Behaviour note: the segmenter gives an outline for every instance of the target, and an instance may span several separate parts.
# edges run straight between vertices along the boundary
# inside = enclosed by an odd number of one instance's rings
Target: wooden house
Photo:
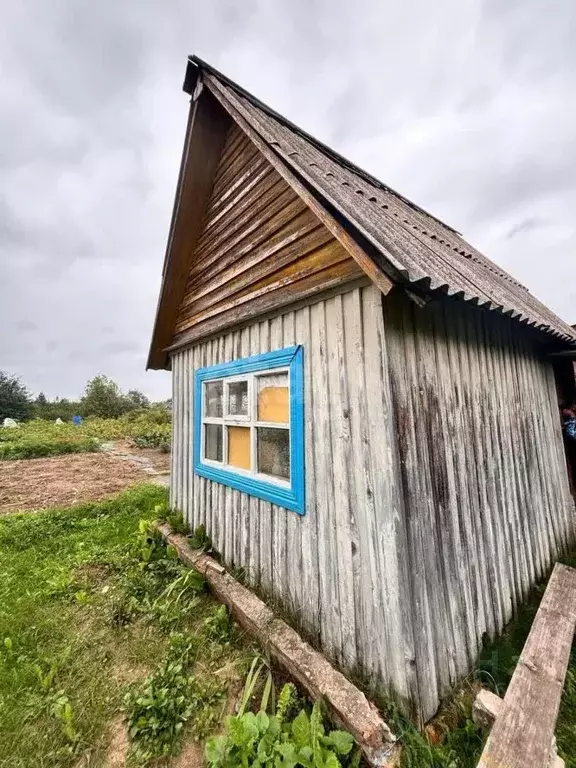
[[[531,587],[575,541],[574,506],[568,485],[551,354],[575,345],[576,332],[546,308],[525,287],[469,245],[452,229],[286,120],[201,60],[191,57],[183,87],[192,99],[148,367],[173,370],[173,437],[171,499],[194,527],[204,523],[227,567],[242,568],[250,585],[281,603],[305,635],[345,671],[363,679],[369,692],[391,695],[420,723],[434,715],[440,700],[473,667],[483,640],[501,631]]]

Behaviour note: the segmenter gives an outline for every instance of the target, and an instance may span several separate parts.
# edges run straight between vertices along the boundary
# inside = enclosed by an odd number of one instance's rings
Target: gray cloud
[[[433,6],[421,0],[382,5],[378,0],[290,2],[216,0],[211,4],[177,0],[168,7],[152,0],[75,4],[67,0],[5,4],[0,40],[0,324],[0,366],[21,375],[33,391],[71,397],[79,395],[87,379],[102,370],[126,388],[141,388],[154,398],[170,395],[169,374],[144,372],[186,120],[188,101],[181,88],[187,54],[196,52],[296,122],[455,227],[568,320],[576,323],[576,226],[572,215],[576,204],[575,5],[567,0],[553,0],[545,6],[535,0],[448,0]]]
[[[531,216],[520,221],[512,226],[506,234],[506,238],[509,239],[521,234],[527,233],[533,230],[541,228],[546,226],[547,221],[537,216]]]

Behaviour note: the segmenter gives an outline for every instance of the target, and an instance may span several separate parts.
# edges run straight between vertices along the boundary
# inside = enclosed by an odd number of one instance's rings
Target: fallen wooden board
[[[501,709],[496,718],[477,768],[548,768],[550,760],[550,750],[553,737],[576,624],[576,570],[567,566],[556,564],[515,671],[504,698]]]
[[[489,732],[493,726],[495,721],[500,714],[504,703],[500,697],[486,689],[481,689],[477,695],[473,705],[472,718],[475,723],[483,730]],[[549,768],[565,768],[565,761],[557,755],[556,740],[554,737],[551,744],[551,752]]]
[[[297,632],[276,616],[256,595],[233,578],[223,567],[207,554],[191,548],[185,536],[174,533],[167,523],[157,523],[158,529],[183,562],[203,574],[216,597],[227,605],[234,617],[306,691],[313,700],[323,699],[334,721],[353,735],[369,764],[377,768],[391,768],[397,763],[401,747],[396,738],[375,707],[358,688],[299,636]]]

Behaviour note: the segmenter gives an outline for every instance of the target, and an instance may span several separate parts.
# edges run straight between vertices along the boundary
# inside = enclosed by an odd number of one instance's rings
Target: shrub
[[[132,438],[134,444],[140,447],[155,447],[167,452],[170,450],[171,425],[161,421],[171,417],[165,409],[159,408],[141,412],[135,418],[107,419],[96,417],[88,417],[78,427],[70,422],[57,424],[52,421],[35,419],[12,429],[0,428],[0,447],[12,443],[12,448],[0,448],[0,458],[31,458],[41,456],[49,456],[65,453],[98,450],[97,441],[107,441],[125,438]]]
[[[95,452],[100,450],[98,441],[92,438],[84,437],[69,438],[65,437],[55,440],[32,436],[28,437],[24,436],[20,440],[0,442],[0,460],[28,459],[52,456],[62,454],[89,452]]]

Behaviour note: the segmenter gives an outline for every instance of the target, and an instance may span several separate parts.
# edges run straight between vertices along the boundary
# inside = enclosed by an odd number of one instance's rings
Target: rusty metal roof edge
[[[414,209],[434,220],[444,227],[457,235],[462,236],[460,232],[386,184],[307,132],[270,107],[215,68],[197,56],[189,55],[184,85],[184,91],[192,96],[199,69],[204,69],[225,83],[240,95],[248,99],[256,106],[313,144],[337,162],[378,187],[392,194]],[[196,71],[192,70],[193,66]]]

